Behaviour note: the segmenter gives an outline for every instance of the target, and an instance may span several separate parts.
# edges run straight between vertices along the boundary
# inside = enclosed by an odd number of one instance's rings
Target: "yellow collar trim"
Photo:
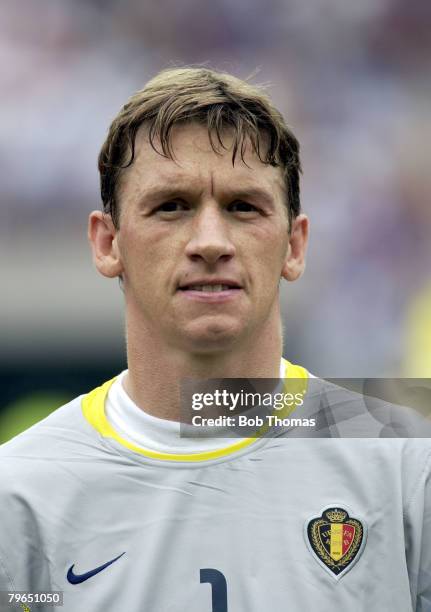
[[[138,446],[121,437],[108,421],[105,414],[105,402],[109,389],[116,379],[115,377],[94,389],[82,399],[82,410],[85,418],[103,437],[112,438],[128,449],[150,458],[167,461],[194,462],[199,462],[221,458],[247,448],[259,440],[268,428],[267,426],[261,428],[255,437],[246,439],[219,449],[198,453],[180,454],[166,453],[155,451]],[[283,358],[285,369],[285,378],[294,379],[301,379],[305,382],[304,393],[307,385],[308,373],[306,369],[298,365],[294,365]],[[279,416],[287,417],[287,413]]]

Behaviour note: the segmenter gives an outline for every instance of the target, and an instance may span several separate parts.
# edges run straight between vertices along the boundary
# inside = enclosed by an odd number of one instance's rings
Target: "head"
[[[302,274],[308,227],[306,217],[300,214],[299,177],[301,170],[298,141],[263,91],[235,77],[202,68],[183,68],[163,71],[130,99],[113,121],[99,156],[103,213],[91,213],[89,233],[99,271],[106,276],[118,276],[123,280],[128,310],[155,329],[166,324],[165,332],[172,339],[178,330],[178,341],[203,349],[235,342],[271,317],[278,317],[278,286],[280,279],[294,280]]]
[[[113,121],[99,155],[99,167],[102,203],[104,211],[110,215],[117,228],[120,221],[120,207],[118,199],[118,192],[122,174],[134,162],[136,151],[136,136],[142,125],[147,128],[150,145],[166,157],[172,158],[172,130],[174,126],[195,122],[206,127],[211,145],[216,153],[227,149],[222,136],[226,129],[234,133],[231,155],[233,165],[237,157],[243,160],[246,143],[250,142],[254,151],[262,163],[278,167],[282,173],[286,192],[286,209],[290,220],[300,214],[300,184],[299,177],[301,170],[298,141],[268,97],[262,91],[246,82],[227,74],[218,73],[208,69],[181,68],[163,71],[150,81],[127,102]]]

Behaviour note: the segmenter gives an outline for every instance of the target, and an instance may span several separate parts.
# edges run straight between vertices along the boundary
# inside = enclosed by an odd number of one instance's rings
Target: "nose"
[[[196,214],[193,221],[190,240],[187,243],[185,251],[187,256],[194,260],[202,259],[209,264],[214,264],[221,260],[227,260],[233,257],[235,253],[235,248],[232,242],[228,225],[228,220],[224,218],[223,212],[215,202],[204,204]]]

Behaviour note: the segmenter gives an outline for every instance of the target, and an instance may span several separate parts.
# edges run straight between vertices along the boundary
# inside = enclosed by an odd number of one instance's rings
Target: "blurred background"
[[[316,375],[338,377],[431,377],[431,179],[430,156],[431,126],[431,4],[421,0],[310,0],[184,1],[100,0],[7,0],[3,5],[0,32],[1,91],[0,146],[2,177],[2,204],[0,208],[1,313],[0,380],[2,391],[0,410],[0,442],[61,404],[112,376],[125,367],[122,295],[116,282],[100,278],[93,268],[85,234],[88,212],[100,206],[96,158],[110,122],[127,98],[163,67],[201,62],[244,78],[259,69],[253,82],[267,84],[271,95],[302,143],[303,168],[302,203],[311,220],[311,240],[307,272],[297,284],[282,283],[286,357],[305,366]]]

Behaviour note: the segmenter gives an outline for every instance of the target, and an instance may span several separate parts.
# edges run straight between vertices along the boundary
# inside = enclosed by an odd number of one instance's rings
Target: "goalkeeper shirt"
[[[0,448],[0,591],[64,592],[64,612],[87,610],[93,612],[253,612],[350,611],[430,612],[431,608],[431,547],[430,444],[427,439],[301,438],[287,436],[241,439],[194,452],[168,452],[146,447],[116,431],[106,415],[105,406],[112,380],[86,395],[77,398]],[[284,360],[285,377],[307,378],[307,371]],[[53,607],[28,604],[28,609],[50,611]],[[2,610],[23,609],[1,603]]]

